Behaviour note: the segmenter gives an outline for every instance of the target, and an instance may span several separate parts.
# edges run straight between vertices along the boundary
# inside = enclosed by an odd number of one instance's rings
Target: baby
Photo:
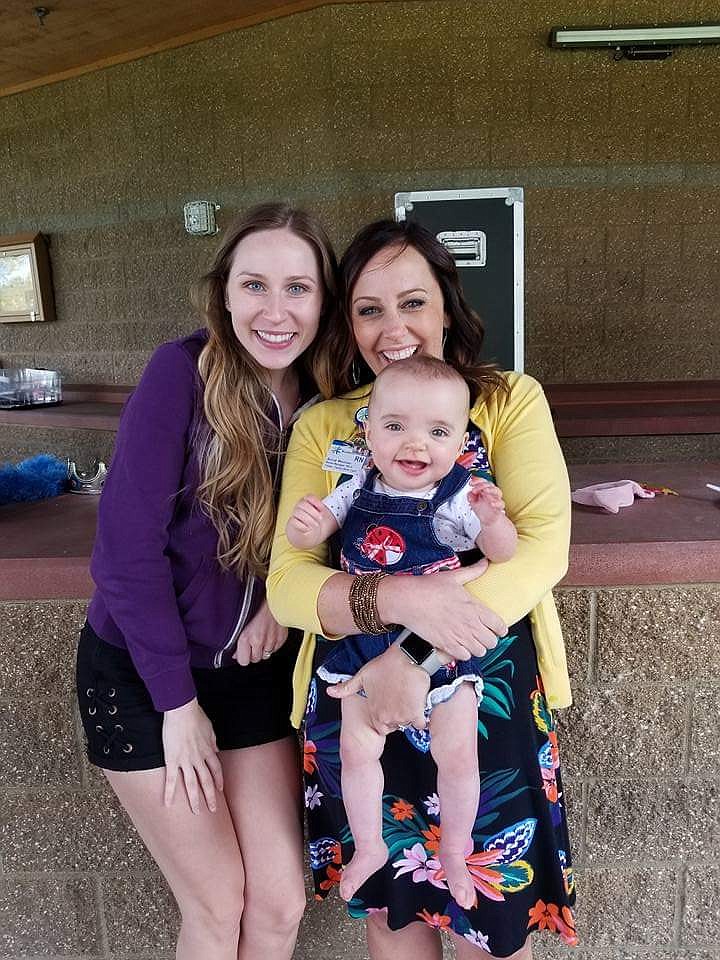
[[[456,462],[468,438],[469,390],[460,373],[440,360],[420,355],[390,364],[376,378],[368,408],[365,435],[373,466],[341,484],[324,501],[308,495],[297,504],[286,526],[287,539],[298,549],[314,548],[342,528],[342,567],[350,573],[361,574],[380,570],[401,574],[421,574],[459,567],[456,551],[479,547],[490,562],[506,561],[516,552],[517,530],[505,514],[502,493],[492,482],[473,476]],[[483,694],[479,658],[442,665],[433,673],[426,707],[442,818],[439,858],[452,895],[460,907],[470,908],[476,900],[473,883],[464,858],[477,814],[480,788],[477,742],[477,705]],[[383,776],[380,761],[386,739],[370,725],[366,700],[361,695],[342,699],[341,762],[342,795],[355,845],[355,854],[344,870],[340,888],[341,897],[349,901],[362,883],[386,862],[388,852],[382,837]],[[399,630],[378,636],[359,634],[339,640],[317,672],[328,684],[346,680],[398,639]]]

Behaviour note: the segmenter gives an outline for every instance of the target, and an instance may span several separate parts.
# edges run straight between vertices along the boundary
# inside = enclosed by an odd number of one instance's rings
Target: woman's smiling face
[[[364,360],[375,374],[391,363],[417,353],[442,358],[443,331],[446,324],[442,292],[430,266],[421,253],[409,246],[402,250],[395,245],[382,250],[370,259],[358,277],[351,295],[351,323],[357,346]]]
[[[316,254],[311,244],[288,228],[257,230],[242,238],[235,247],[226,284],[226,307],[231,315],[233,328],[239,342],[259,365],[272,372],[287,369],[310,345],[317,334],[323,302],[323,284]]]

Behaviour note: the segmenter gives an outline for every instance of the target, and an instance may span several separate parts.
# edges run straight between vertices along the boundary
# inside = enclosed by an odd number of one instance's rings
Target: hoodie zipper
[[[284,444],[285,426],[283,425],[282,410],[279,402],[273,393],[270,394],[277,410],[279,424],[280,438],[278,453],[276,459],[273,481],[273,491],[276,491],[280,465],[283,455],[282,451]]]
[[[282,409],[274,393],[270,394],[277,410],[281,440],[280,449],[284,447],[285,434],[305,410],[316,404],[321,398],[319,394],[313,396],[295,410],[286,425],[283,424]],[[276,459],[274,479],[274,484],[277,482],[280,465],[284,456],[284,450]]]
[[[222,667],[223,656],[237,641],[238,637],[245,625],[248,614],[250,608],[255,577],[251,575],[246,583],[240,614],[227,643],[214,655],[213,665],[216,669]],[[282,448],[282,439],[286,428],[283,424],[282,410],[276,396],[271,392],[271,396],[277,410],[281,440],[280,448]],[[314,404],[320,398],[316,395],[296,410],[289,422],[288,426],[292,425],[299,415],[308,407]],[[278,476],[282,457],[279,453],[276,460],[273,482],[274,488],[277,483]]]
[[[250,606],[255,576],[250,576],[246,582],[242,605],[238,619],[232,632],[230,638],[223,648],[216,652],[213,664],[215,668],[221,668],[223,655],[229,650],[236,641],[245,624]]]

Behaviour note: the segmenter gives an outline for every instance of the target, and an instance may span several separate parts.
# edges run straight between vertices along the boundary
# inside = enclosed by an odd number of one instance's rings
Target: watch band
[[[443,665],[434,647],[427,641],[405,628],[399,635],[399,647],[408,659],[431,676],[439,670]]]
[[[425,660],[417,664],[423,670],[430,676],[434,675],[443,665],[443,664],[434,648],[433,651]]]

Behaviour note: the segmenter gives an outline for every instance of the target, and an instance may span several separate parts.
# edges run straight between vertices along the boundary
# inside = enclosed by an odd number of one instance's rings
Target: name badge
[[[368,451],[359,448],[352,443],[340,440],[333,440],[323,463],[323,470],[353,475],[362,472],[368,460]]]

